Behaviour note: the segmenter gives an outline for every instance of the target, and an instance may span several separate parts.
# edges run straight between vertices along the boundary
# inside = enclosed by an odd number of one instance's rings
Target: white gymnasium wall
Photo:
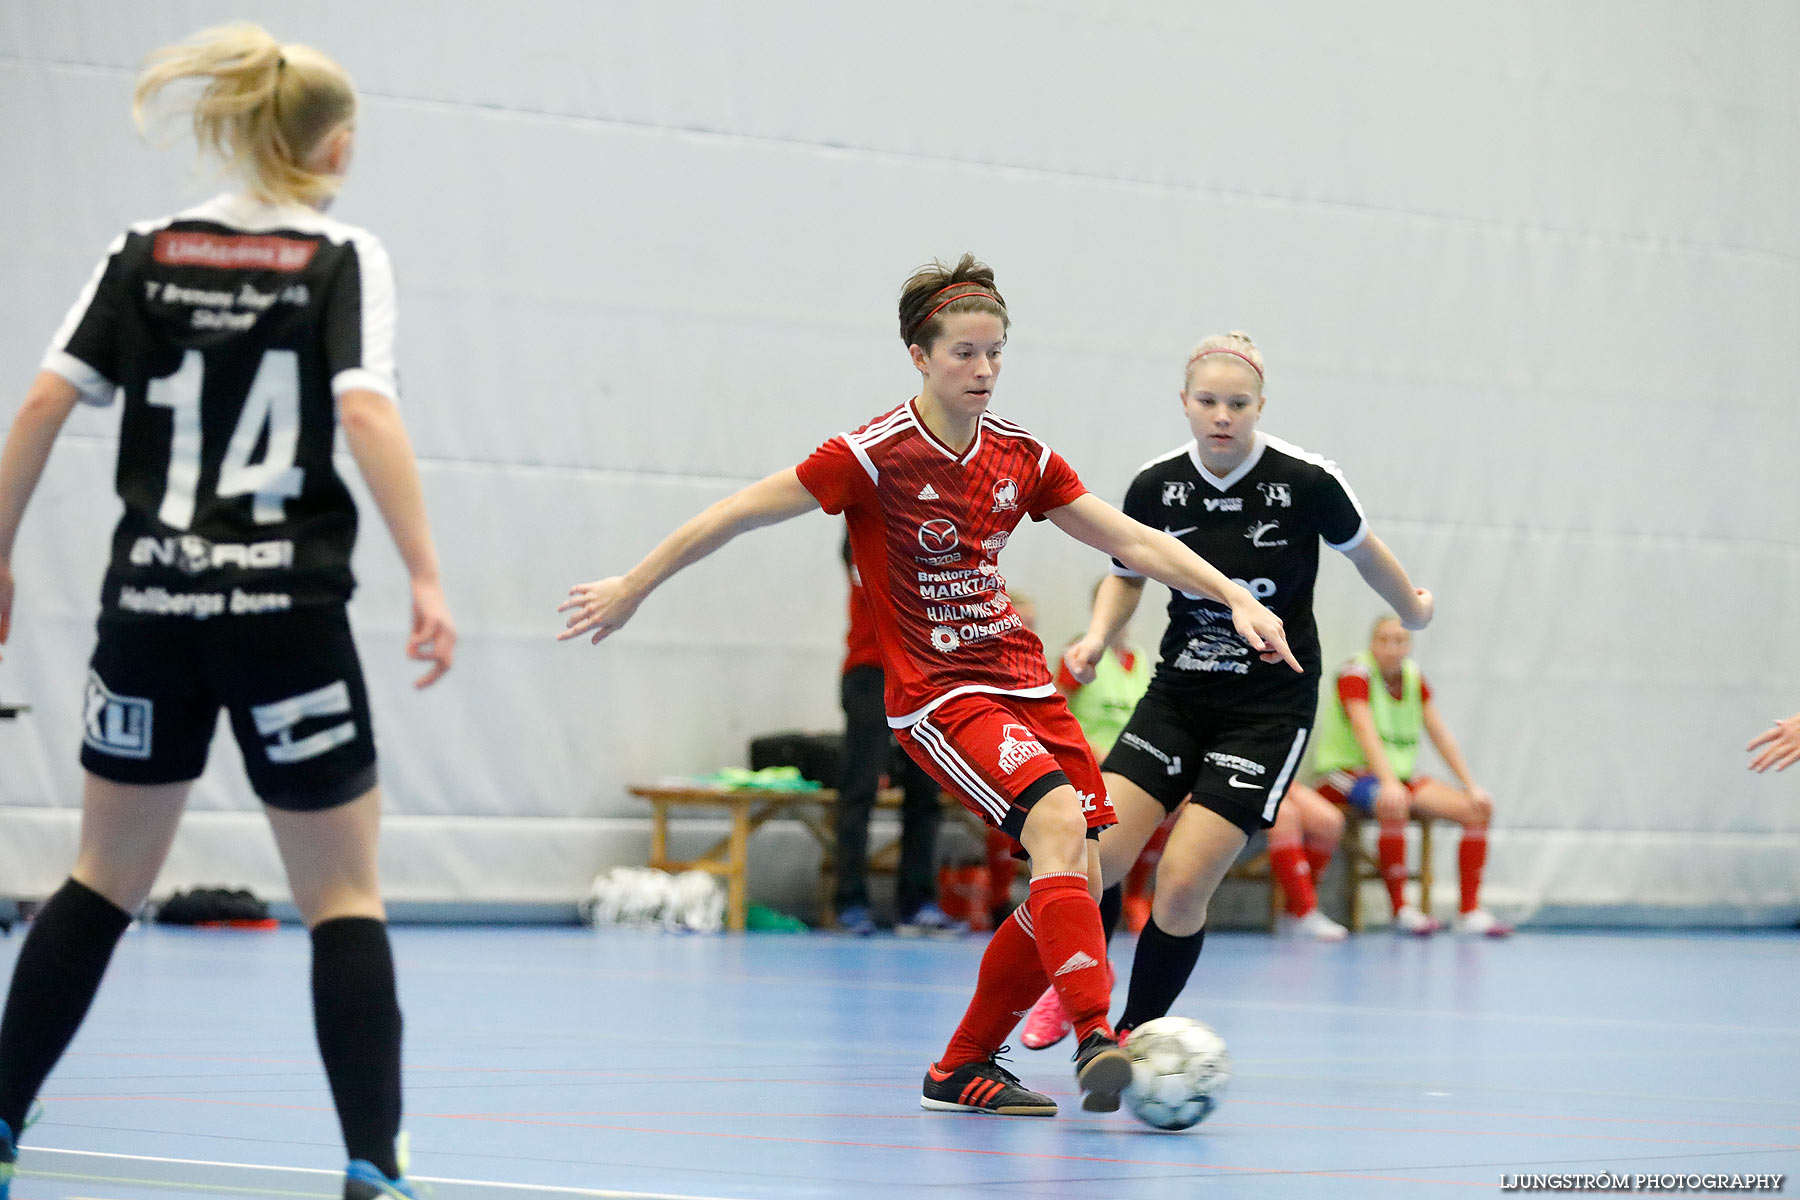
[[[1417,647],[1447,715],[1500,806],[1488,895],[1507,912],[1787,915],[1800,905],[1800,799],[1795,779],[1747,777],[1743,741],[1800,702],[1800,505],[1789,464],[1800,441],[1800,220],[1800,8],[1745,0],[1230,5],[1192,2],[642,3],[0,3],[0,380],[15,399],[93,260],[120,226],[208,193],[186,150],[146,149],[126,121],[134,64],[147,48],[240,14],[341,57],[364,93],[359,162],[337,211],[385,237],[400,272],[403,390],[464,641],[457,671],[435,691],[414,695],[400,654],[406,593],[378,519],[366,519],[355,613],[375,697],[390,807],[388,881],[400,898],[567,899],[602,865],[642,860],[648,835],[626,781],[732,764],[754,731],[833,724],[843,596],[833,523],[820,515],[750,537],[673,582],[607,647],[556,645],[554,606],[569,583],[622,569],[685,515],[909,395],[914,381],[892,327],[896,286],[919,261],[971,248],[996,265],[1017,320],[997,408],[1059,445],[1098,492],[1116,500],[1136,465],[1186,437],[1174,396],[1185,347],[1215,329],[1253,330],[1272,364],[1265,428],[1340,461],[1381,533],[1440,600],[1440,620]],[[19,603],[0,688],[37,712],[0,730],[0,891],[46,891],[66,867],[78,794],[79,696],[107,530],[113,418],[82,412],[62,439],[19,541]],[[165,885],[209,878],[280,887],[235,755],[222,740]],[[1009,579],[1039,597],[1048,639],[1074,632],[1100,558],[1038,526],[1008,550]],[[1330,563],[1319,594],[1329,654],[1349,653],[1379,605],[1341,563]],[[770,830],[757,841],[759,895],[801,908],[812,855],[797,830]]]

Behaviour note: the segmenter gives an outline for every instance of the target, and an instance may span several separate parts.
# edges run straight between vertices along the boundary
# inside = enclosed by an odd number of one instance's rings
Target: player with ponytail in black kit
[[[0,453],[0,643],[11,632],[13,540],[58,432],[77,403],[122,403],[116,485],[125,510],[114,534],[85,706],[83,814],[78,858],[68,880],[44,906],[19,954],[0,1027],[0,1200],[9,1193],[17,1147],[38,1091],[81,1025],[118,939],[146,898],[167,854],[192,783],[203,770],[219,709],[228,711],[252,785],[266,806],[298,909],[311,932],[313,1001],[318,1042],[349,1154],[345,1200],[412,1197],[399,1148],[401,1017],[375,862],[380,806],[369,704],[346,615],[357,512],[331,457],[340,426],[409,573],[413,601],[409,656],[433,663],[417,686],[431,685],[451,666],[456,633],[441,586],[415,460],[397,406],[394,280],[385,250],[371,234],[323,215],[351,161],[357,98],[343,69],[315,49],[279,43],[253,24],[208,30],[153,54],[137,84],[137,118],[173,83],[202,85],[184,104],[201,147],[222,159],[246,186],[180,214],[135,225],[113,243],[54,338]]]

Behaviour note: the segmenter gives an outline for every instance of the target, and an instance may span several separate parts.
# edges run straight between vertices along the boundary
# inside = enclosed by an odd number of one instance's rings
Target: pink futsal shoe
[[[1054,986],[1047,988],[1028,1012],[1019,1038],[1026,1049],[1041,1050],[1056,1044],[1070,1033],[1072,1027]]]
[[[1027,1014],[1020,1037],[1021,1042],[1027,1049],[1040,1050],[1055,1045],[1071,1032],[1072,1026],[1054,986],[1046,989]],[[1109,993],[1116,982],[1116,975],[1109,960],[1106,964]]]

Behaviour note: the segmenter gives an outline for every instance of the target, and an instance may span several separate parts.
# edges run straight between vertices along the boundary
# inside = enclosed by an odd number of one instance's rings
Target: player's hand
[[[1272,663],[1285,661],[1297,672],[1304,672],[1288,645],[1282,620],[1244,589],[1239,589],[1242,596],[1231,604],[1231,615],[1234,626],[1264,662]]]
[[[1756,756],[1749,765],[1750,770],[1762,773],[1770,769],[1783,770],[1800,760],[1800,712],[1791,717],[1777,720],[1772,727],[1756,737],[1748,744],[1747,749],[1753,751],[1762,748],[1762,753]],[[4,621],[3,609],[0,609],[0,641],[3,641]]]
[[[1072,644],[1065,651],[1063,657],[1064,663],[1072,677],[1084,686],[1092,683],[1096,676],[1097,665],[1105,654],[1105,643],[1087,637],[1083,637]]]
[[[1377,820],[1387,822],[1397,822],[1406,820],[1410,807],[1410,793],[1406,786],[1397,779],[1387,779],[1379,783],[1373,806]]]
[[[631,593],[622,576],[571,586],[568,599],[559,606],[558,611],[569,613],[566,629],[558,635],[558,640],[568,640],[592,631],[591,644],[597,644],[627,623],[641,602],[641,597]]]
[[[1419,588],[1415,590],[1415,609],[1412,620],[1402,620],[1403,627],[1410,631],[1421,631],[1429,625],[1435,613],[1435,600],[1433,595],[1428,589]]]
[[[9,564],[0,560],[0,645],[4,645],[10,634],[11,611],[14,594],[14,578]]]
[[[434,665],[414,683],[415,688],[423,689],[432,685],[452,667],[457,636],[453,619],[440,584],[434,581],[415,581],[412,586],[412,627],[406,650],[407,657],[416,661],[429,661]]]

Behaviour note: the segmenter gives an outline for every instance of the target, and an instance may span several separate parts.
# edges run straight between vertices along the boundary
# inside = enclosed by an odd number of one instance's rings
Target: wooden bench
[[[832,789],[796,790],[757,788],[734,788],[700,783],[630,784],[628,792],[649,802],[652,814],[649,866],[671,872],[698,870],[724,878],[727,888],[726,927],[737,932],[746,929],[749,836],[772,819],[797,820],[822,848],[821,887],[827,911],[834,884],[836,837],[833,816],[838,794]],[[669,857],[668,838],[670,813],[723,809],[731,819],[730,831],[698,856],[680,861]],[[872,849],[869,858],[871,871],[890,870],[897,853],[897,843]],[[986,827],[957,801],[945,794],[944,809],[982,834]],[[876,808],[895,809],[901,806],[902,790],[890,787],[878,794]]]
[[[1271,870],[1266,844],[1251,853],[1249,848],[1257,844],[1254,838],[1246,846],[1245,850],[1225,875],[1226,880],[1262,882],[1267,888],[1267,905],[1266,930],[1272,934],[1277,930],[1279,917],[1285,910],[1285,895]]]
[[[1362,834],[1365,827],[1376,827],[1376,821],[1346,807],[1346,820],[1340,852],[1344,855],[1345,900],[1348,926],[1354,933],[1364,929],[1364,915],[1361,900],[1363,886],[1367,881],[1383,879],[1378,856],[1365,845]],[[1419,908],[1427,916],[1431,916],[1431,894],[1434,885],[1432,819],[1414,817],[1409,823],[1418,826],[1420,831],[1417,867],[1409,867],[1407,880],[1419,882]]]

